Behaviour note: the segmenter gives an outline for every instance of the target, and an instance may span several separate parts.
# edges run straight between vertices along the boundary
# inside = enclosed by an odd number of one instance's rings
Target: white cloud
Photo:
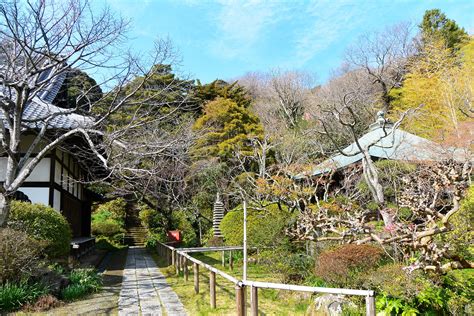
[[[216,29],[216,33],[210,43],[210,48],[213,54],[222,58],[231,59],[240,56],[244,57],[250,54],[254,45],[264,38],[265,34],[273,24],[277,23],[280,17],[281,6],[276,2],[260,1],[255,0],[251,1],[219,1],[221,7],[217,15],[213,20]]]
[[[362,11],[368,9],[366,5],[362,6],[356,3],[344,0],[345,1],[314,1],[309,4],[303,13],[308,21],[308,23],[303,30],[299,30],[299,34],[295,34],[294,42],[296,47],[294,48],[295,58],[291,62],[291,66],[296,67],[301,67],[319,53],[327,48],[343,37],[345,33],[356,27],[362,21],[357,18],[364,15]]]

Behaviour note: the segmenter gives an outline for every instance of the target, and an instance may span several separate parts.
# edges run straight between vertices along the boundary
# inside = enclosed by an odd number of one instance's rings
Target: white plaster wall
[[[61,211],[60,207],[61,195],[60,191],[59,191],[55,189],[54,188],[53,204],[53,208],[59,212]]]
[[[50,174],[50,168],[51,158],[43,158],[39,163],[34,169],[30,175],[26,180],[27,181],[45,182],[49,182]],[[5,181],[6,173],[7,157],[0,157],[0,182]],[[27,160],[30,161],[31,159]]]
[[[33,204],[34,203],[39,203],[47,205],[49,205],[49,188],[39,188],[25,187],[21,187],[19,190],[26,194]]]

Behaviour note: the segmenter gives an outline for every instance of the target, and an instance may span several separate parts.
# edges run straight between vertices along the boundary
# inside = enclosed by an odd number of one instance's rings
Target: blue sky
[[[322,1],[277,0],[267,1],[153,0],[103,0],[115,11],[132,20],[130,45],[139,50],[146,51],[152,47],[153,40],[157,37],[169,37],[180,54],[182,60],[179,66],[180,73],[199,79],[203,82],[209,82],[217,78],[226,79],[234,78],[251,71],[265,71],[274,68],[303,70],[315,74],[317,82],[322,83],[328,79],[332,70],[340,66],[345,49],[362,33],[381,30],[388,26],[404,21],[419,23],[426,9],[440,8],[450,18],[455,20],[471,34],[474,34],[474,0],[451,1],[447,0],[434,1],[424,0],[388,0],[348,1],[344,0]]]

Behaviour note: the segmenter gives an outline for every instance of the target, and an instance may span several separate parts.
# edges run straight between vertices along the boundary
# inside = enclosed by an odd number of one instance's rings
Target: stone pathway
[[[186,315],[186,310],[176,294],[167,283],[164,276],[160,271],[152,258],[144,248],[129,248],[125,267],[123,274],[122,286],[119,299],[119,315],[167,315],[171,316],[178,315]]]

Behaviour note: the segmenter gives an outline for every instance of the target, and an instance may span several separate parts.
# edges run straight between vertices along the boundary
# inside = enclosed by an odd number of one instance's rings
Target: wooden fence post
[[[176,265],[175,258],[175,256],[176,250],[171,250],[171,263],[174,267]]]
[[[210,303],[212,309],[216,308],[216,273],[212,271],[210,271],[209,283],[210,285]]]
[[[229,251],[229,266],[230,270],[233,270],[233,260],[232,251]]]
[[[199,292],[199,265],[197,263],[193,263],[194,281],[194,289],[196,294],[200,293]]]
[[[235,287],[236,293],[237,316],[245,316],[246,314],[246,306],[245,291],[245,287],[243,284],[242,286],[236,285]]]
[[[188,259],[186,258],[184,258],[184,279],[187,283],[189,277],[188,264]]]
[[[180,256],[178,252],[176,250],[175,252],[175,262],[176,276],[179,276],[180,268]]]
[[[367,295],[366,298],[366,315],[369,316],[374,316],[376,315],[375,302],[375,295]]]
[[[222,266],[225,267],[225,251],[222,251]]]
[[[258,288],[254,286],[251,286],[251,315],[254,316],[258,316]]]
[[[172,250],[168,248],[166,248],[167,261],[168,265],[167,263],[168,266],[172,265]]]

